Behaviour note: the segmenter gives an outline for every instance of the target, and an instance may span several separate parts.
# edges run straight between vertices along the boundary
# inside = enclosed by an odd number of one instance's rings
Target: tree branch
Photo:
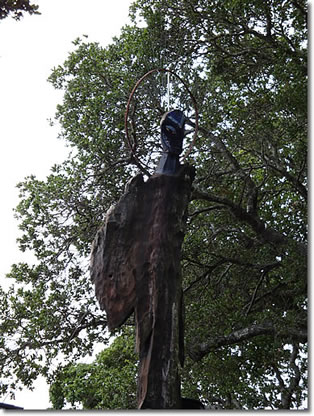
[[[297,358],[299,349],[297,343],[293,343],[293,348],[290,359],[290,366],[294,372],[294,376],[291,376],[290,382],[288,386],[285,383],[282,377],[279,369],[276,364],[272,365],[278,381],[281,393],[281,400],[283,409],[290,409],[293,396],[293,394],[297,388],[299,384],[301,377],[300,369],[295,362]]]
[[[99,317],[99,319],[94,319],[88,322],[84,323],[80,323],[76,326],[74,328],[69,336],[65,335],[64,338],[57,338],[55,339],[42,341],[37,339],[38,340],[24,342],[17,348],[13,352],[17,353],[22,350],[23,350],[27,347],[34,350],[51,345],[68,345],[73,339],[77,337],[82,330],[90,328],[95,328],[99,326],[107,327],[107,321],[103,317]],[[83,315],[82,320],[87,316]]]
[[[292,328],[284,328],[278,331],[272,322],[265,322],[260,324],[252,324],[251,326],[231,332],[229,335],[210,338],[207,342],[191,346],[188,350],[189,356],[195,361],[200,361],[203,357],[221,347],[237,344],[260,335],[274,336],[288,339],[297,340],[298,342],[305,343],[307,342],[307,333],[304,329]]]
[[[195,280],[186,288],[182,291],[185,293],[188,291],[196,284],[200,281],[207,277],[209,277],[212,272],[218,267],[226,262],[225,260],[221,260],[216,263],[216,264],[209,266],[207,270],[200,276]]]
[[[306,202],[307,200],[307,190],[305,186],[299,181],[299,179],[292,175],[282,167],[280,165],[278,162],[270,163],[269,159],[265,159],[268,167],[269,167],[275,171],[280,173],[280,175],[284,176],[293,186],[302,196],[305,200]]]
[[[237,205],[232,201],[226,198],[218,196],[212,193],[208,192],[204,192],[194,188],[192,193],[191,200],[198,199],[202,199],[211,202],[219,203],[229,208],[232,213],[237,219],[250,225],[257,235],[259,235],[263,242],[264,242],[282,245],[293,241],[292,239],[271,228],[266,226],[266,223],[262,220],[255,214],[251,212],[248,212],[241,207]],[[298,248],[302,255],[307,255],[307,247],[305,243],[295,242]]]
[[[234,169],[236,175],[238,175],[243,180],[246,185],[248,190],[247,195],[247,205],[248,211],[252,214],[257,214],[257,206],[258,190],[256,185],[249,174],[244,171],[239,163],[227,147],[221,138],[213,134],[202,127],[199,127],[199,130],[206,136],[210,138],[213,142],[215,146],[221,153],[227,162],[229,162]],[[193,122],[189,122],[190,125],[195,125]]]

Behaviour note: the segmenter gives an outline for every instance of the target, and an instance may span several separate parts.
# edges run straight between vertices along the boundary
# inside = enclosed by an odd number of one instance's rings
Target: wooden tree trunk
[[[195,169],[184,165],[176,176],[154,175],[145,182],[141,176],[136,176],[116,206],[107,212],[106,223],[98,232],[93,245],[91,263],[91,277],[95,285],[96,295],[102,309],[106,309],[109,329],[122,324],[134,310],[135,314],[137,335],[137,348],[140,360],[138,379],[138,408],[175,409],[181,408],[179,365],[183,363],[183,338],[181,261],[181,247],[184,236],[186,213]]]

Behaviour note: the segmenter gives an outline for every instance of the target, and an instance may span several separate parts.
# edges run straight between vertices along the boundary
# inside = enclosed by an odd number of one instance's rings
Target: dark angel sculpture
[[[159,162],[159,164],[155,172],[158,174],[173,175],[177,173],[179,166],[180,168],[179,156],[182,151],[184,135],[184,131],[186,118],[182,111],[178,110],[172,110],[164,114],[161,120],[161,141],[163,149],[163,153]]]

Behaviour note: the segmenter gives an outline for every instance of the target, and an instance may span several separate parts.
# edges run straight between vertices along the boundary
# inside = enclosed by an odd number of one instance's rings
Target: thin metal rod
[[[170,92],[171,94],[170,87],[170,72],[167,72],[167,111],[170,111]]]
[[[136,83],[131,92],[127,103],[124,120],[125,122],[125,129],[126,143],[130,150],[135,161],[137,165],[143,167],[139,159],[136,154],[136,150],[137,144],[136,136],[133,137],[133,143],[129,134],[128,123],[128,118],[130,106],[133,96],[136,90],[143,80],[155,72],[165,72],[169,73],[180,81],[183,85],[191,98],[194,107],[195,113],[195,125],[194,134],[190,145],[185,153],[182,158],[183,162],[187,158],[191,151],[195,142],[197,136],[198,130],[198,120],[199,116],[197,103],[194,97],[185,81],[174,72],[168,69],[162,68],[156,68],[149,71],[142,76]]]

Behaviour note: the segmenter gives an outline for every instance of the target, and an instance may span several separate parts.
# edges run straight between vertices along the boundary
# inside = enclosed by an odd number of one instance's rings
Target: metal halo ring
[[[137,165],[145,170],[142,165],[135,153],[136,141],[133,146],[129,133],[128,126],[128,118],[130,106],[133,96],[136,90],[143,80],[155,72],[167,72],[174,76],[182,83],[189,94],[192,100],[195,112],[195,129],[192,141],[187,151],[183,156],[183,162],[190,153],[194,145],[197,136],[198,130],[198,109],[197,104],[195,98],[188,87],[186,83],[176,73],[171,70],[164,68],[156,68],[149,71],[140,78],[136,83],[131,92],[127,103],[124,120],[125,122],[126,144],[129,147]]]

